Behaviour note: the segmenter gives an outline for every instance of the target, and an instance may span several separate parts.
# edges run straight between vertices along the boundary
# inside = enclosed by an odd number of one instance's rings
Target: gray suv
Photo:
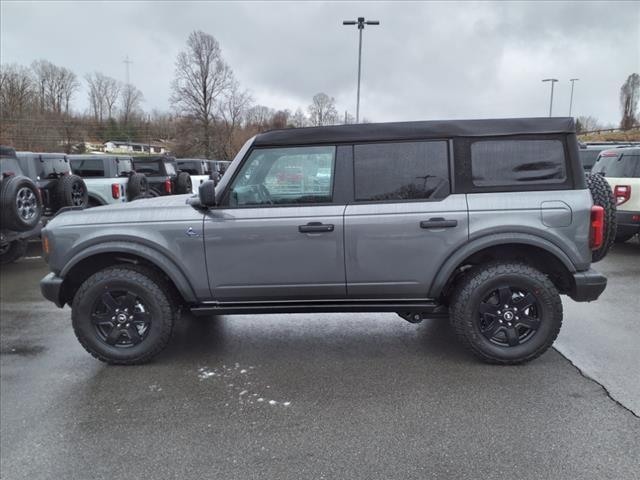
[[[179,312],[186,309],[196,315],[301,312],[395,312],[412,323],[427,318],[449,318],[460,340],[477,356],[490,363],[514,364],[532,360],[549,348],[559,333],[563,315],[560,293],[579,301],[595,301],[606,287],[606,278],[590,268],[592,261],[603,257],[615,234],[608,223],[615,200],[603,177],[591,178],[589,190],[580,162],[573,118],[442,121],[333,126],[271,131],[255,136],[245,144],[216,188],[211,180],[201,184],[198,195],[169,196],[91,210],[60,213],[43,231],[43,249],[52,272],[41,281],[42,294],[58,306],[71,305],[73,329],[82,345],[96,358],[114,364],[142,363],[166,347]]]

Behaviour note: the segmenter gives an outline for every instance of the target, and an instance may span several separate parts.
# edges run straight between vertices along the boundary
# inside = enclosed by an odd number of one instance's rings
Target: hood
[[[189,220],[202,217],[202,213],[198,211],[186,203],[191,194],[184,194],[136,200],[132,202],[101,206],[88,209],[62,212],[53,218],[47,225],[48,229],[56,227],[79,225],[100,225],[145,222],[155,222]]]

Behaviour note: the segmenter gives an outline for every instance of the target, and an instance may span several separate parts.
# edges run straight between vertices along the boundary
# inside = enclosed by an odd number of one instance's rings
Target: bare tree
[[[313,98],[312,104],[308,108],[312,125],[317,126],[328,125],[332,125],[337,123],[338,114],[335,105],[335,99],[323,93],[318,93]]]
[[[576,121],[576,128],[579,134],[580,133],[594,131],[603,128],[599,121],[595,117],[589,116],[579,116]]]
[[[270,117],[271,118],[273,114],[273,110],[263,105],[255,105],[247,110],[245,117],[246,124],[251,126],[255,129],[260,132],[265,130],[269,128]]]
[[[119,81],[113,78],[109,77],[105,77],[104,86],[104,98],[107,116],[107,120],[113,118],[114,108],[119,97],[121,89],[121,85]]]
[[[33,86],[29,70],[27,68],[13,64],[11,65],[2,65],[0,68],[0,117],[4,119],[9,118],[18,118],[30,105],[33,93]]]
[[[213,149],[211,138],[211,129],[221,96],[227,91],[232,80],[232,74],[231,70],[224,60],[218,43],[214,37],[201,31],[193,31],[187,41],[187,49],[179,53],[176,62],[175,78],[172,84],[172,93],[170,101],[177,112],[182,115],[194,118],[202,129],[202,148],[205,155],[210,159]]]
[[[638,101],[640,97],[640,75],[637,73],[632,73],[627,79],[621,88],[620,93],[620,105],[622,113],[620,128],[626,130],[631,128],[640,122],[637,112]]]
[[[141,110],[141,106],[143,99],[143,93],[131,84],[125,84],[121,91],[120,100],[120,121],[126,126],[128,126],[134,116],[138,115]]]
[[[309,125],[309,121],[307,117],[300,107],[298,108],[291,118],[291,121],[294,127],[298,128],[305,127]]]
[[[120,83],[115,79],[98,72],[84,76],[88,86],[88,95],[91,112],[95,120],[100,123],[113,117],[114,109],[120,93]]]
[[[71,99],[78,89],[79,85],[76,75],[70,70],[64,67],[58,66],[46,60],[33,61],[32,68],[39,102],[40,112],[48,111],[56,113],[68,113],[70,108]]]
[[[227,92],[222,96],[218,112],[220,120],[218,131],[220,139],[218,149],[223,158],[232,158],[239,147],[236,135],[239,128],[240,128],[247,109],[250,106],[252,99],[248,91],[241,89],[237,81],[233,80]]]
[[[103,122],[106,109],[105,100],[104,101],[105,83],[106,77],[102,74],[98,72],[94,72],[93,74],[88,74],[84,77],[87,83],[90,109],[95,121],[101,124]]]

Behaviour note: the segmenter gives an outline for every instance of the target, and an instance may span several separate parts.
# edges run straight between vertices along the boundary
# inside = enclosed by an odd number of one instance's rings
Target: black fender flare
[[[93,201],[99,205],[97,206],[102,206],[107,205],[107,202],[103,201],[103,199],[101,197],[90,192],[88,194],[88,200],[89,202]]]
[[[167,256],[157,249],[138,243],[123,241],[110,241],[102,243],[95,244],[88,247],[75,254],[65,265],[58,276],[65,278],[69,271],[80,262],[88,258],[96,255],[108,253],[115,254],[129,254],[134,256],[143,258],[162,271],[174,284],[186,302],[191,303],[197,303],[197,297],[193,288],[187,276],[177,264]]]
[[[550,241],[535,235],[524,233],[502,233],[498,234],[490,234],[473,240],[457,250],[443,262],[430,286],[428,298],[438,298],[451,276],[459,265],[468,257],[482,250],[499,245],[512,244],[519,244],[537,247],[546,251],[558,259],[567,269],[571,273],[576,272],[576,268],[567,254],[555,244]]]

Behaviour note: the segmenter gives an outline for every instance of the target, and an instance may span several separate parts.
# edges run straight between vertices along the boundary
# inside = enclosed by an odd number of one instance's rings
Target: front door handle
[[[310,222],[309,224],[297,226],[300,233],[314,233],[331,232],[335,229],[333,224],[324,224],[320,222]]]
[[[456,227],[458,223],[457,220],[451,220],[440,217],[432,218],[428,220],[420,222],[420,228],[427,229],[449,228]]]

